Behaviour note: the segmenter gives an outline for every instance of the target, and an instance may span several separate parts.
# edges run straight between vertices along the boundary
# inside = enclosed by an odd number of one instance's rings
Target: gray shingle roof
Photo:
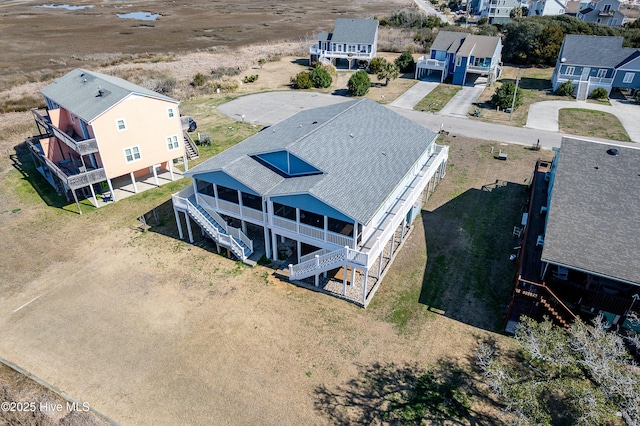
[[[75,114],[86,122],[90,122],[133,93],[164,100],[178,104],[176,100],[119,78],[78,68],[57,79],[51,84],[42,89],[40,93]],[[103,95],[99,95],[100,89]]]
[[[466,57],[471,56],[483,58],[492,57],[500,40],[501,39],[497,36],[470,35],[465,38],[463,43],[458,52],[459,55]]]
[[[431,49],[453,53],[457,52],[461,45],[463,41],[469,34],[460,32],[439,31],[434,41],[431,46]]]
[[[186,175],[191,176],[212,171],[223,171],[262,195],[280,195],[308,193],[362,224],[367,224],[413,166],[419,157],[435,139],[437,135],[371,100],[362,99],[304,111],[266,129],[193,168]],[[284,178],[253,159],[251,155],[280,150],[286,150],[324,172],[318,175]]]
[[[561,145],[553,188],[542,255],[543,261],[592,272],[594,274],[640,285],[640,216],[640,148],[616,147],[600,143],[564,138]],[[619,153],[616,157],[606,153],[609,148],[616,148]]]
[[[374,19],[358,19],[338,18],[336,21],[335,27],[330,40],[335,43],[341,43],[374,44],[376,40],[376,36],[378,25],[378,21]]]
[[[564,40],[563,47],[560,54],[566,60],[562,63],[569,65],[582,65],[594,67],[602,67],[613,68],[640,49],[628,48],[622,48],[623,37],[594,36],[588,35],[567,35]]]

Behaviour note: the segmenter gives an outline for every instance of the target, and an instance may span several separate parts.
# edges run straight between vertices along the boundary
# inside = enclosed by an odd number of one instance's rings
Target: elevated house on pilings
[[[304,111],[268,128],[195,167],[185,174],[193,179],[192,185],[172,197],[181,239],[183,218],[186,223],[189,239],[193,242],[192,219],[202,232],[237,258],[249,263],[263,256],[284,263],[281,275],[298,284],[312,287],[363,306],[369,303],[399,247],[412,227],[413,220],[420,215],[422,203],[445,173],[449,147],[435,144],[437,135],[371,100],[362,99]]]
[[[197,154],[197,147],[185,152],[185,145],[193,143],[186,132],[189,122],[181,118],[178,109],[179,101],[118,78],[78,68],[56,80],[41,91],[46,103],[46,109],[32,109],[39,135],[27,139],[26,143],[38,170],[59,193],[76,202],[80,213],[79,197],[86,197],[97,207],[104,204],[171,181],[181,176],[180,170],[174,167],[174,162],[181,162],[187,169],[188,153]]]
[[[640,253],[637,249],[640,245],[640,190],[640,149],[564,137],[552,162],[539,160],[534,171],[528,211],[524,217],[525,229],[517,234],[522,236],[518,272],[508,316],[507,331],[513,332],[520,316],[525,315],[539,319],[546,315],[566,327],[578,316],[588,319],[601,313],[611,324],[619,328],[640,331],[640,322],[636,321],[640,314]]]
[[[349,70],[353,65],[364,64],[368,65],[375,56],[377,51],[378,21],[374,19],[356,19],[338,18],[333,33],[324,32],[320,32],[318,36],[318,43],[310,47],[309,55],[309,61],[310,65],[314,62],[330,63],[335,66],[339,60],[347,60]]]

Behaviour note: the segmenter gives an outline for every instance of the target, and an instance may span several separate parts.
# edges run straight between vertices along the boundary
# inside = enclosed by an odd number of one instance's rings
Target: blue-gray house
[[[370,301],[385,271],[415,218],[419,216],[423,199],[445,174],[449,148],[435,144],[436,134],[371,100],[363,99],[303,111],[262,131],[195,167],[185,174],[193,179],[193,184],[172,198],[178,228],[182,238],[182,212],[192,241],[191,220],[195,221],[204,233],[240,260],[246,261],[264,254],[269,260],[286,260],[288,278],[297,281],[309,279],[311,285],[364,306]]]
[[[417,61],[415,74],[415,78],[422,78],[425,74],[429,74],[433,71],[441,72],[441,83],[451,74],[453,84],[464,85],[467,81],[468,74],[476,74],[487,77],[489,84],[493,83],[500,75],[502,66],[501,59],[502,43],[499,36],[484,36],[458,32],[440,31],[431,47],[429,56],[423,56]]]
[[[624,37],[613,37],[582,35],[567,35],[563,42],[552,77],[552,83],[555,91],[564,82],[571,81],[574,87],[577,100],[584,100],[597,88],[602,87],[609,93],[614,88],[624,88],[636,90],[640,87],[640,49],[622,47]]]

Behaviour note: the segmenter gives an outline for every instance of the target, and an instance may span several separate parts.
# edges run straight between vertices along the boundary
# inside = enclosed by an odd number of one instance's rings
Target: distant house
[[[415,219],[419,218],[422,203],[445,173],[449,147],[435,144],[437,135],[371,100],[362,99],[304,111],[268,128],[193,168],[186,175],[193,179],[193,185],[174,195],[172,200],[181,238],[183,234],[180,213],[184,213],[189,237],[193,243],[191,219],[220,247],[225,248],[235,257],[249,264],[262,257],[290,264],[281,273],[289,279],[298,282],[309,280],[308,285],[364,306],[370,301],[395,253]]]
[[[188,160],[185,152],[183,126],[178,107],[179,101],[118,78],[78,68],[56,80],[41,91],[46,103],[46,110],[32,110],[40,135],[26,140],[39,171],[58,192],[78,202],[78,196],[90,198],[95,206],[99,206],[97,194],[104,193],[102,199],[116,201],[115,188],[130,185],[123,194],[136,192],[149,186],[145,179],[149,180],[151,186],[174,180],[178,171],[173,166],[174,160],[179,160],[186,165]]]
[[[471,0],[471,9],[473,14],[488,18],[487,19],[490,24],[498,24],[503,25],[512,21],[510,15],[513,8],[526,6],[526,1],[514,0]]]
[[[609,93],[614,88],[624,88],[636,90],[640,87],[640,49],[622,47],[623,37],[611,37],[580,35],[566,35],[561,48],[551,80],[555,91],[563,82],[570,81],[574,84],[577,100],[585,100],[594,89],[599,87],[603,88]]]
[[[579,19],[585,22],[597,23],[603,25],[621,27],[626,18],[624,14],[619,11],[620,5],[620,1],[616,0],[595,0],[588,3],[581,3],[581,7],[575,16]]]
[[[549,315],[561,324],[567,325],[577,316],[589,318],[601,313],[612,323],[640,331],[640,325],[627,320],[632,313],[640,315],[640,251],[634,249],[640,245],[640,194],[638,190],[640,149],[568,138],[564,138],[552,162],[539,161],[534,172],[529,209],[523,221],[526,225],[521,245],[520,266],[510,316],[512,324],[523,314],[534,317]]]
[[[535,0],[530,2],[528,16],[541,16],[560,15],[565,14],[567,7],[567,0]]]
[[[329,62],[335,65],[338,60],[342,59],[347,60],[349,69],[355,64],[362,63],[368,64],[376,55],[377,49],[378,25],[378,21],[374,19],[357,19],[337,18],[333,33],[324,32],[320,32],[318,36],[318,43],[310,47],[310,64],[314,62]]]
[[[462,85],[466,83],[468,74],[478,74],[487,77],[490,84],[500,76],[502,67],[501,58],[502,45],[501,38],[497,36],[482,36],[458,32],[440,31],[431,47],[429,56],[422,56],[416,64],[415,78],[420,78],[433,71],[440,72],[441,81],[452,75],[453,84]]]

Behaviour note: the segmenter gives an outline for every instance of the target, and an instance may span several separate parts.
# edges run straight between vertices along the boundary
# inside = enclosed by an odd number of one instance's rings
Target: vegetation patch
[[[427,95],[417,104],[414,106],[414,110],[432,112],[439,112],[463,87],[444,83],[439,85]]]
[[[576,108],[559,109],[559,130],[562,132],[576,135],[614,140],[623,141],[632,141],[617,117],[606,112]]]

